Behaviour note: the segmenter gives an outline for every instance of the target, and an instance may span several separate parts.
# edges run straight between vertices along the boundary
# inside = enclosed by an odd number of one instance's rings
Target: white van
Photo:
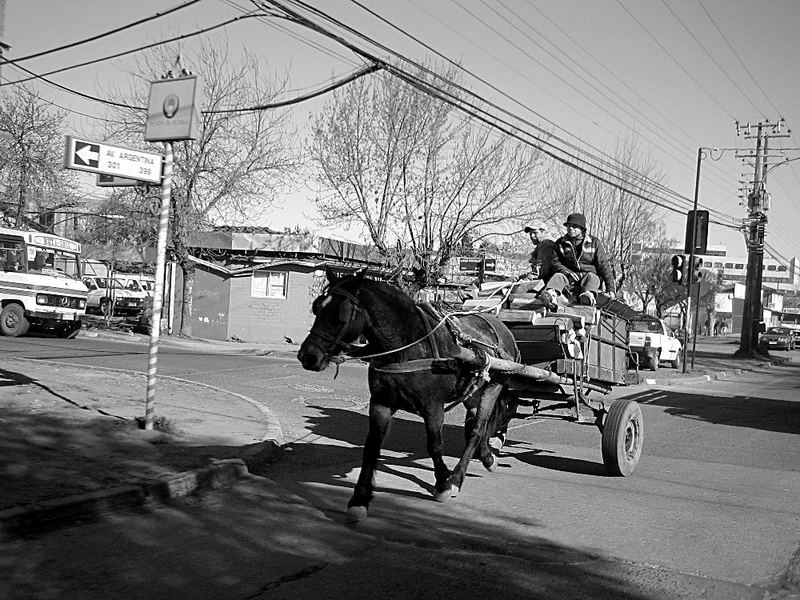
[[[81,317],[85,314],[87,289],[80,279],[80,263],[81,243],[62,237],[45,233],[0,227],[0,333],[6,336],[16,337],[25,335],[31,325],[45,328],[63,337],[73,338],[81,328]]]

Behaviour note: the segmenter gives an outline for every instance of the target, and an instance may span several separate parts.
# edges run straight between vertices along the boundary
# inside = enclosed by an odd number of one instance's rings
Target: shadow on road
[[[678,388],[657,388],[625,396],[642,404],[665,407],[667,414],[683,418],[699,420],[704,422],[783,433],[800,434],[800,403],[796,402],[771,398],[765,395],[751,396],[738,395],[730,397],[682,391]],[[795,381],[800,381],[796,372],[800,365],[788,364],[772,368],[776,378],[787,378],[787,371],[795,371],[791,376]],[[800,388],[800,382],[795,387]]]

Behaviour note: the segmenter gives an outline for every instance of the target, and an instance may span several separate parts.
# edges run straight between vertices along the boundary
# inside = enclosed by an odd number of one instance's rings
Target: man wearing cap
[[[551,266],[555,243],[550,236],[546,225],[542,222],[537,222],[529,226],[525,226],[524,230],[529,236],[534,248],[530,255],[529,262],[531,266],[531,271],[527,278],[534,279],[539,279],[547,281],[553,273]]]
[[[612,297],[615,295],[614,276],[607,256],[599,240],[587,234],[585,216],[580,213],[574,213],[569,215],[564,225],[567,229],[565,235],[556,240],[551,263],[553,274],[548,280],[541,298],[548,306],[555,306],[559,293],[567,289],[575,296],[581,304],[594,305],[601,286],[601,282],[605,284],[606,294]]]

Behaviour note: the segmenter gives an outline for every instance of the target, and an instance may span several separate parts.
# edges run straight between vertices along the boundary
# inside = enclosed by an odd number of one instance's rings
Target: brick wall
[[[246,342],[263,342],[282,343],[287,336],[298,344],[304,339],[313,322],[313,317],[310,310],[311,302],[319,293],[324,277],[315,276],[313,270],[293,267],[288,270],[275,268],[288,274],[286,299],[251,297],[251,284],[252,276],[248,273],[231,278],[230,301],[230,317],[228,329],[228,337],[235,336]]]

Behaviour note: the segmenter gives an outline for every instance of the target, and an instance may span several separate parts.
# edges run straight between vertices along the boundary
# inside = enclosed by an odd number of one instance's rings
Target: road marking
[[[508,430],[513,430],[518,429],[524,427],[528,425],[542,423],[546,421],[548,419],[539,419],[537,420],[525,420],[522,424],[511,427],[512,426],[508,427]]]

